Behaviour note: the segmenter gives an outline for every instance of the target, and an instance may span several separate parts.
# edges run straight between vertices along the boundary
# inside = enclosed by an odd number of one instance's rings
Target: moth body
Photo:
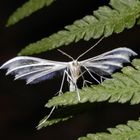
[[[69,87],[69,91],[76,91],[77,80],[78,80],[81,70],[80,69],[80,65],[78,61],[76,60],[69,62],[68,68],[70,76],[69,80],[68,78],[70,86]]]

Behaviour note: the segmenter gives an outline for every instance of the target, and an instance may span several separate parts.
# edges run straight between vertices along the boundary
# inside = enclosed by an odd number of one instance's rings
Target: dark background
[[[84,110],[78,115],[74,118],[68,121],[60,123],[56,125],[45,128],[38,131],[35,127],[36,127],[38,123],[50,110],[47,110],[44,106],[48,99],[52,97],[57,91],[59,87],[60,83],[60,77],[50,80],[34,85],[25,85],[25,81],[13,81],[13,76],[5,76],[5,70],[1,70],[0,75],[0,140],[12,140],[10,139],[18,140],[48,140],[53,140],[57,139],[66,140],[73,140],[88,133],[106,131],[106,128],[113,127],[118,124],[127,122],[127,120],[134,119],[138,119],[140,111],[140,105],[136,105],[130,106],[129,103],[125,104],[116,104],[98,103],[94,106]],[[78,1],[70,0],[72,1],[64,0],[58,0],[49,7],[38,11],[29,17],[21,21],[15,25],[7,28],[5,26],[7,20],[9,16],[15,9],[23,4],[26,0],[19,0],[21,1],[13,0],[6,0],[2,1],[1,0],[0,9],[0,65],[12,58],[15,57],[20,50],[30,43],[39,40],[44,37],[48,36],[55,32],[62,29],[65,25],[72,24],[76,19],[80,19],[86,15],[92,14],[93,9],[97,9],[98,5],[103,5],[109,2],[106,0],[90,0],[86,1],[76,0]],[[128,47],[139,53],[139,46],[140,42],[139,38],[140,34],[140,26],[136,26],[132,29],[126,30],[119,34],[113,34],[112,36],[105,39],[93,50],[82,58],[88,58],[99,54],[117,47]],[[76,58],[80,54],[86,50],[96,42],[96,41],[92,39],[89,41],[80,41],[77,43],[73,43],[69,45],[69,47],[62,46],[61,49],[62,49],[73,57]],[[35,55],[44,58],[54,60],[64,61],[68,61],[69,59],[58,52],[59,51],[54,50],[43,54]]]

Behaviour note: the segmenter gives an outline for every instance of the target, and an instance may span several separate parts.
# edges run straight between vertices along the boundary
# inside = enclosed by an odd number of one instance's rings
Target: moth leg
[[[96,75],[100,76],[100,79],[101,83],[104,81],[102,80],[111,79],[106,77],[105,77],[95,73]]]
[[[67,71],[64,71],[61,83],[60,90],[58,91],[58,95],[61,95],[63,92],[62,91],[65,78],[66,72]],[[55,105],[51,110],[46,119],[40,124],[39,125],[43,124],[44,122],[48,120],[56,107]]]
[[[75,84],[77,94],[78,100],[79,102],[81,100],[78,87],[77,88],[77,84]]]
[[[67,80],[69,84],[71,80],[73,83],[74,83],[70,75],[67,70],[65,70],[66,76],[67,74]]]
[[[55,105],[51,110],[47,117],[37,126],[38,128],[43,124],[49,119],[53,112],[56,107]]]
[[[100,78],[101,84],[103,81],[103,77],[101,75]]]
[[[82,77],[83,81],[83,86],[81,87],[85,87],[89,85],[86,84],[88,83],[92,84],[93,83],[87,80],[85,80],[84,76],[83,76],[86,71],[86,69],[83,73],[81,70],[81,73],[78,78],[81,77]]]
[[[68,79],[67,81],[69,82],[70,86],[70,91],[76,91],[78,100],[80,101],[79,89],[78,89],[77,85],[72,79],[69,73],[67,72],[69,71],[65,71],[67,75]],[[76,90],[71,89],[71,85],[73,87],[74,85],[75,89]]]
[[[93,71],[92,70],[93,73],[100,77],[100,81],[102,84],[103,80],[110,79],[110,78],[104,76],[97,73]]]
[[[56,94],[60,95],[63,94],[63,90],[62,92],[63,87],[66,74],[66,73],[65,69],[64,71],[61,83],[59,91],[55,94],[58,95]]]
[[[88,69],[88,68],[84,66],[85,69],[94,80],[99,84],[101,83],[99,80],[94,77]]]
[[[110,78],[108,78],[95,72],[95,71],[92,71],[95,74],[100,77],[100,81],[99,80],[97,81],[99,84],[103,82],[103,80],[110,79]],[[85,66],[85,69],[87,70],[90,75],[93,76],[92,78],[95,80],[96,79],[97,80]],[[93,77],[94,77],[94,78]],[[95,78],[95,79],[94,78]]]
[[[87,80],[84,80],[83,83],[83,87],[87,87],[88,86],[87,83],[92,84],[92,82]]]
[[[37,126],[39,127],[40,126],[48,120],[54,111],[54,110],[56,107],[55,105],[51,110],[47,117],[48,118],[46,118]],[[61,83],[60,90],[56,93],[59,95],[63,94],[62,93],[62,90],[63,86],[66,73],[65,71],[64,71]]]

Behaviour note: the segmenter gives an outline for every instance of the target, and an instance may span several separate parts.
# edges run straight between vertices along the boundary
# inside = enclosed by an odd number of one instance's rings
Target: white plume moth
[[[82,77],[84,81],[83,73],[87,72],[91,77],[99,83],[100,83],[93,75],[93,73],[101,77],[107,76],[112,74],[115,70],[120,68],[123,67],[123,63],[127,63],[130,62],[130,57],[133,56],[137,55],[134,51],[128,48],[123,47],[112,50],[102,54],[82,61],[78,61],[79,59],[80,58],[96,46],[103,38],[101,38],[97,43],[82,54],[76,59],[74,59],[63,51],[59,50],[61,52],[65,55],[72,59],[72,61],[68,62],[63,62],[48,60],[38,58],[34,57],[24,56],[18,56],[12,59],[11,59],[5,63],[0,67],[1,69],[5,68],[8,69],[6,75],[11,74],[15,75],[15,80],[20,79],[25,79],[28,85],[29,84],[35,83],[52,78],[59,71],[64,74],[63,75],[63,76],[59,92],[57,93],[62,93],[62,90],[64,82],[65,77],[67,77],[67,80],[69,84],[69,91],[76,91],[78,99],[80,102],[80,98],[79,91],[77,85],[77,80],[81,77]],[[46,119],[41,122],[38,126],[39,127],[48,119],[56,107],[54,106],[49,114]],[[85,69],[84,70],[83,72],[81,68]]]
[[[67,76],[67,80],[69,83],[69,91],[76,91],[77,93],[78,100],[80,101],[80,97],[77,85],[77,82],[78,78],[82,76],[82,78],[85,71],[89,73],[91,77],[99,83],[100,81],[97,80],[92,74],[92,73],[96,74],[100,76],[104,76],[111,75],[116,69],[121,68],[123,63],[127,63],[130,62],[130,57],[133,56],[137,55],[135,52],[128,48],[123,47],[112,50],[102,54],[82,61],[78,61],[82,56],[88,52],[100,42],[103,38],[101,38],[97,43],[82,54],[76,59],[75,60],[70,56],[64,52],[63,53],[60,49],[59,51],[66,55],[73,60],[69,62],[63,62],[48,60],[27,56],[18,56],[12,59],[11,59],[5,63],[0,67],[1,69],[6,68],[8,69],[6,75],[11,74],[15,75],[15,80],[20,79],[25,79],[28,85],[29,84],[35,83],[52,78],[56,73],[58,71],[59,71],[63,72],[63,76],[59,93],[63,92],[62,91],[65,76]],[[84,72],[81,69],[81,67],[84,68]]]

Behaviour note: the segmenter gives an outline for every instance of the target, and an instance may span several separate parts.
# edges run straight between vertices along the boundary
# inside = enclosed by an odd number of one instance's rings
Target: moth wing
[[[108,52],[102,54],[95,57],[90,58],[86,60],[80,62],[81,66],[85,67],[90,71],[94,72],[100,75],[109,75],[111,74],[116,70],[122,67],[123,67],[123,63],[127,63],[130,62],[130,57],[133,56],[137,55],[134,51],[128,48],[125,48],[121,47],[123,48],[118,48]]]
[[[3,69],[8,69],[6,75],[10,74],[15,75],[15,79],[24,79],[27,81],[27,85],[29,83],[35,83],[48,79],[52,78],[58,71],[63,72],[64,68],[65,70],[67,66],[67,63],[63,62],[47,60],[34,57],[23,56],[19,56],[12,59],[3,64],[0,68]]]

